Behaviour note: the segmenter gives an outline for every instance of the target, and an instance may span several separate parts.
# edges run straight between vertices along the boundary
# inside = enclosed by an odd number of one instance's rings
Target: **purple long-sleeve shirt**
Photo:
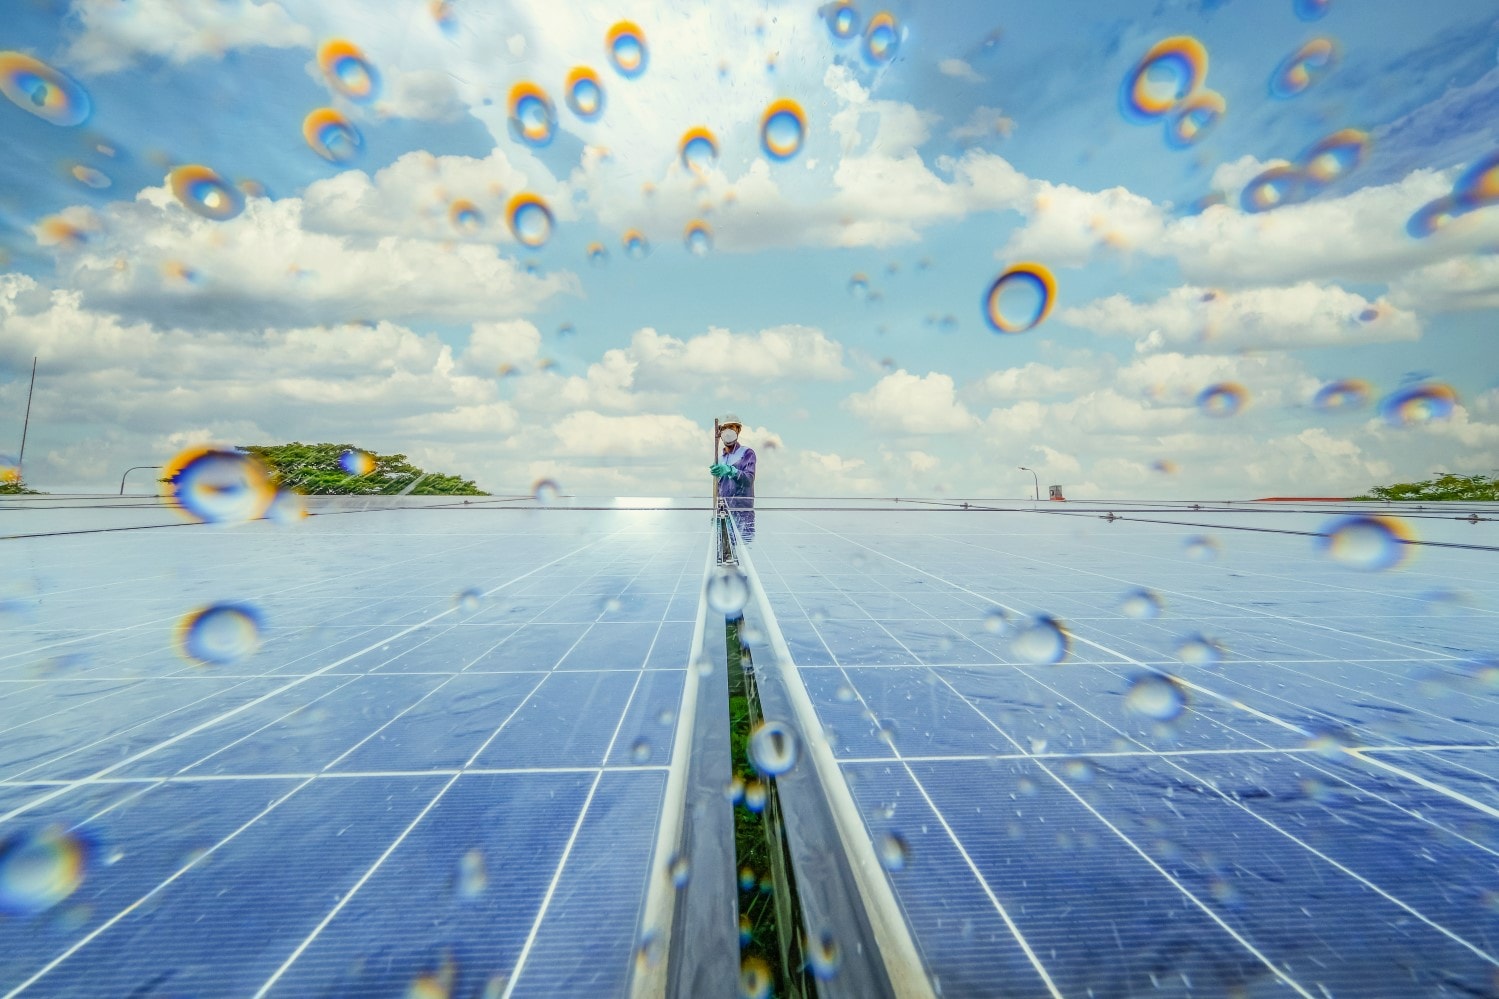
[[[727,476],[719,480],[719,495],[728,501],[728,507],[753,507],[754,481],[756,470],[756,455],[754,450],[737,443],[719,460],[737,469],[739,474]]]

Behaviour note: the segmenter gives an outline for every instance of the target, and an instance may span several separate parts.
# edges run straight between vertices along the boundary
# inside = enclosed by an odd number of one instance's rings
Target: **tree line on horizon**
[[[1454,473],[1440,473],[1436,478],[1410,483],[1400,483],[1372,488],[1365,494],[1354,499],[1363,500],[1410,502],[1477,501],[1499,501],[1499,480],[1483,475],[1465,475]]]
[[[272,473],[281,487],[295,489],[306,495],[488,495],[472,481],[453,474],[426,471],[411,463],[405,454],[382,454],[350,444],[292,442],[278,445],[242,445],[239,449],[258,458]],[[362,474],[351,466],[366,461],[373,466]]]

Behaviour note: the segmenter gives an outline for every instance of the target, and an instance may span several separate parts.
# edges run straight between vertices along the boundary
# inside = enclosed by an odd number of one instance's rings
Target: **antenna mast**
[[[29,417],[34,389],[37,362],[37,358],[34,356],[24,421],[23,422],[23,435],[21,441],[20,451],[17,457],[17,467],[24,467],[24,454],[29,426]]]

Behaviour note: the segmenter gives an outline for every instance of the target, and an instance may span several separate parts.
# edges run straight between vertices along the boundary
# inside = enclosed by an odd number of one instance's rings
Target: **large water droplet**
[[[880,836],[876,843],[877,853],[882,864],[888,871],[897,872],[903,870],[909,860],[909,847],[903,836],[899,832],[891,831]]]
[[[994,607],[984,613],[981,623],[983,630],[991,634],[1000,635],[1005,634],[1010,630],[1011,620],[1011,615],[1002,608]]]
[[[742,961],[739,983],[739,996],[743,999],[766,999],[770,994],[773,983],[772,973],[767,963],[759,957],[749,956]]]
[[[260,645],[261,616],[258,609],[250,604],[217,603],[186,615],[178,624],[177,638],[180,649],[187,658],[207,666],[221,666],[234,664],[254,653]]]
[[[1199,634],[1186,637],[1179,642],[1176,652],[1179,659],[1183,662],[1191,665],[1210,666],[1221,662],[1225,655],[1225,648],[1217,641]]]
[[[1412,549],[1407,542],[1413,537],[1408,527],[1397,518],[1382,516],[1350,516],[1338,519],[1325,526],[1325,534],[1317,540],[1319,549],[1340,564],[1363,571],[1380,571],[1398,566]]]
[[[1201,562],[1208,562],[1216,559],[1219,552],[1219,544],[1212,538],[1207,536],[1199,535],[1190,537],[1184,542],[1184,554],[1191,560]]]
[[[750,736],[748,747],[750,759],[760,772],[770,775],[780,775],[790,770],[798,759],[799,745],[795,732],[786,724],[778,721],[767,721],[758,726]]]
[[[1126,691],[1125,698],[1126,708],[1134,713],[1158,722],[1171,722],[1180,717],[1187,707],[1188,701],[1186,692],[1173,678],[1153,673],[1144,673],[1132,679]]]
[[[94,851],[86,840],[60,827],[51,827],[33,832],[19,832],[0,840],[0,914],[26,916],[38,914],[56,905],[73,894],[84,881]]]
[[[1015,656],[1025,662],[1041,665],[1058,664],[1065,659],[1070,649],[1070,637],[1064,625],[1055,618],[1044,615],[1033,619],[1022,627],[1011,641],[1011,650]]]
[[[714,611],[728,615],[735,615],[741,613],[748,602],[750,590],[747,578],[736,566],[718,566],[710,573],[706,590],[707,602]]]
[[[821,980],[829,980],[835,976],[841,962],[841,947],[831,931],[824,929],[812,935],[806,942],[807,966],[814,976]]]
[[[1148,620],[1158,617],[1162,609],[1163,603],[1159,595],[1152,590],[1141,588],[1127,593],[1121,601],[1119,609],[1124,616],[1139,620]]]
[[[1074,758],[1065,761],[1062,766],[1063,773],[1071,781],[1075,783],[1088,783],[1092,781],[1096,773],[1096,765],[1090,760],[1083,758]]]

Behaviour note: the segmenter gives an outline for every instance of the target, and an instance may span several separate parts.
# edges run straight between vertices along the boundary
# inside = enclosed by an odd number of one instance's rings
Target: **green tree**
[[[471,481],[452,474],[427,472],[409,462],[404,454],[383,455],[349,444],[293,442],[281,445],[246,445],[239,449],[257,456],[275,475],[280,486],[296,489],[308,495],[487,495]],[[341,460],[346,453],[361,453],[373,460],[373,468],[365,474],[350,473]]]
[[[37,490],[31,489],[26,486],[23,479],[17,478],[13,480],[0,480],[0,495],[35,495],[39,494]]]
[[[1375,487],[1356,499],[1409,502],[1456,501],[1499,501],[1499,480],[1481,475],[1463,475],[1451,473],[1442,473],[1433,479]]]

